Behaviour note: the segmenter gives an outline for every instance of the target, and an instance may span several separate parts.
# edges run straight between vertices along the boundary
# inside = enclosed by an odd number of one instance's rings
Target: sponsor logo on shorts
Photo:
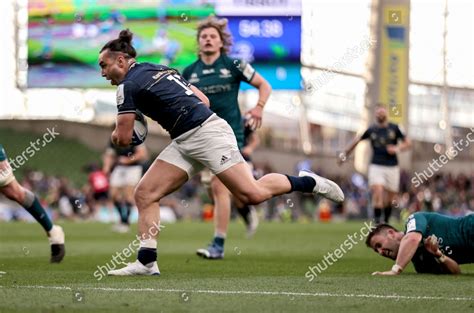
[[[230,158],[229,158],[224,155],[221,157],[220,165],[223,165],[224,164],[230,160]]]

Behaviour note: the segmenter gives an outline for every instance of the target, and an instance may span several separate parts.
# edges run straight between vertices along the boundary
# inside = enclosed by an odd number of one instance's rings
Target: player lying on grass
[[[37,197],[29,190],[20,185],[13,174],[13,171],[7,159],[6,153],[2,145],[0,143],[0,192],[9,199],[16,202],[27,210],[38,222],[45,230],[51,246],[51,254],[50,263],[57,263],[61,262],[65,254],[65,248],[64,244],[65,240],[65,236],[61,227],[57,225],[53,225],[52,222],[41,205]]]
[[[164,66],[147,63],[137,63],[135,59],[137,54],[131,43],[133,34],[127,30],[122,30],[118,38],[110,41],[100,50],[99,61],[102,76],[117,86],[117,98],[118,112],[116,127],[111,136],[113,144],[120,146],[128,146],[131,142],[137,109],[157,122],[170,133],[172,141],[160,154],[137,185],[134,196],[139,213],[138,227],[141,240],[137,261],[121,269],[110,271],[108,275],[160,275],[157,263],[157,234],[152,235],[150,230],[159,225],[160,217],[159,200],[181,187],[188,179],[205,167],[209,168],[241,203],[258,204],[274,196],[296,191],[319,194],[336,202],[343,202],[344,196],[341,189],[333,182],[309,172],[301,172],[299,177],[271,173],[256,181],[252,175],[238,148],[236,139],[231,127],[222,119],[209,109],[209,100],[201,91],[182,78],[176,70]]]
[[[383,272],[374,272],[373,275],[398,275],[404,270],[410,261],[414,264],[415,270],[419,273],[448,274],[457,274],[461,272],[459,264],[474,263],[474,215],[470,215],[460,218],[455,218],[438,214],[438,213],[419,212],[408,216],[405,233],[399,231],[387,224],[381,224],[375,227],[368,235],[366,241],[367,246],[371,248],[380,255],[396,261],[391,270]]]

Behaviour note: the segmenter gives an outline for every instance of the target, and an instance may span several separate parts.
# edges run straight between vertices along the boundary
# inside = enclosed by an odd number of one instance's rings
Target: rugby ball
[[[137,110],[136,113],[133,130],[132,140],[131,145],[133,146],[137,146],[143,143],[145,140],[148,133],[147,122],[145,117],[141,112]]]

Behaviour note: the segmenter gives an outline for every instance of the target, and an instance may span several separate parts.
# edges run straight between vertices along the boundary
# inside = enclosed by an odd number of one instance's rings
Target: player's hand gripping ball
[[[147,122],[145,117],[141,112],[137,110],[136,113],[133,130],[132,140],[131,144],[132,146],[136,146],[142,144],[145,140],[148,133]]]

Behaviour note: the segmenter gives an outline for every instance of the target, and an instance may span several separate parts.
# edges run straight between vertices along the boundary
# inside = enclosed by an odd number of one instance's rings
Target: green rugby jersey
[[[3,161],[5,161],[7,158],[5,150],[1,144],[0,145],[0,162]]]
[[[405,233],[414,232],[418,232],[422,234],[422,238],[424,239],[434,234],[438,239],[440,250],[459,264],[474,263],[474,215],[457,218],[446,216],[436,213],[422,212],[418,212],[409,216],[407,220]],[[424,249],[422,240],[412,260],[417,272],[438,273],[443,272],[441,267],[436,261],[435,257]]]
[[[230,58],[222,54],[212,65],[207,65],[199,59],[184,69],[182,76],[199,89],[210,99],[210,109],[219,116],[227,121],[233,130],[237,140],[240,150],[244,145],[244,132],[241,114],[238,103],[238,94],[241,81],[249,83],[255,75],[255,71],[251,65],[239,60]]]

